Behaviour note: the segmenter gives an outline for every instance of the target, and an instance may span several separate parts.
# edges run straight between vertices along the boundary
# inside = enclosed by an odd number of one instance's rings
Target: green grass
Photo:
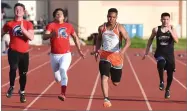
[[[147,43],[148,39],[143,39],[136,37],[132,38],[131,39],[131,46],[129,47],[134,48],[146,48]],[[187,39],[179,39],[179,42],[176,44],[175,42],[175,50],[186,50],[187,43]],[[156,39],[154,39],[153,42],[153,51],[156,47]],[[87,45],[93,45],[93,41],[85,41]],[[123,41],[122,45],[126,44],[125,43],[125,41]]]
[[[131,39],[131,46],[129,47],[134,48],[146,48],[148,40],[149,39],[143,39],[136,37],[132,38]],[[177,43],[175,43],[174,48],[175,46],[175,50],[186,50],[187,43],[187,39],[186,39],[182,38],[184,39],[179,39],[179,42]],[[156,49],[156,39],[154,39],[152,44],[153,50]],[[125,42],[123,40],[123,46]]]
[[[129,47],[134,48],[145,48],[147,43],[147,40],[144,40],[140,38],[136,37],[132,38],[131,39],[131,46]],[[123,42],[123,44],[124,44],[124,43]]]
[[[187,39],[179,39],[179,43],[177,44],[175,44],[175,48],[178,49],[183,49],[181,50],[185,49],[186,51],[187,45]]]

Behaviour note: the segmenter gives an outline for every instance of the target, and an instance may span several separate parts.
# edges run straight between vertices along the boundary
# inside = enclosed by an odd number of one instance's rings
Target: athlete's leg
[[[65,98],[66,90],[68,82],[68,79],[67,72],[71,63],[72,59],[71,53],[65,53],[67,54],[63,54],[60,59],[59,62],[60,67],[59,67],[61,78],[61,96],[60,94],[59,99],[64,100]]]
[[[113,83],[113,85],[117,86],[118,85],[119,85],[121,79],[122,73],[122,69],[119,69],[111,68],[110,72],[111,74],[111,79]]]
[[[170,87],[172,83],[173,79],[173,74],[175,67],[175,65],[174,56],[170,55],[170,57],[169,55],[166,61],[166,65],[167,75],[167,85],[165,90],[166,90],[165,94],[165,98],[170,98]]]
[[[19,59],[19,53],[10,49],[8,51],[8,60],[10,68],[9,75],[10,86],[7,92],[6,96],[9,98],[11,97],[14,89],[14,85],[16,76],[16,71],[18,67]]]
[[[159,88],[160,90],[164,90],[164,77],[163,73],[164,75],[164,70],[166,62],[166,60],[161,56],[160,55],[157,59],[156,57],[157,61],[157,69],[159,74],[160,82]]]
[[[61,58],[59,56],[52,54],[50,55],[51,61],[51,65],[54,75],[55,81],[57,82],[61,82],[61,78],[59,69],[59,65],[58,60]]]
[[[19,77],[20,88],[19,92],[20,96],[20,100],[22,103],[26,102],[25,93],[25,88],[27,80],[27,75],[29,64],[29,53],[23,53],[25,54],[21,54],[20,59],[18,66],[19,70],[19,74],[20,78]]]
[[[169,69],[167,69],[167,85],[165,90],[166,90],[165,94],[165,98],[170,98],[170,87],[172,83],[173,79],[173,70]]]
[[[110,71],[111,65],[109,62],[105,61],[100,61],[99,66],[99,68],[101,76],[101,88],[103,93],[104,99],[104,107],[110,107],[111,105],[109,98],[108,91],[108,80]]]
[[[29,54],[27,53],[23,54],[22,54],[20,58],[19,67],[19,72],[20,80],[19,78],[20,87],[20,91],[24,91],[25,90],[26,80],[27,80],[26,75],[28,71],[29,63]]]

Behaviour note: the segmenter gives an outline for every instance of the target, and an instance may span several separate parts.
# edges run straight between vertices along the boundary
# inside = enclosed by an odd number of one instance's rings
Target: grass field
[[[131,46],[129,47],[134,48],[146,48],[147,43],[148,39],[143,39],[136,37],[132,38],[131,39]],[[186,50],[187,43],[187,39],[179,39],[179,42],[176,44],[175,42],[175,50]],[[154,39],[153,44],[153,49],[157,48],[156,47],[156,39]],[[93,43],[93,41],[85,41],[87,45],[92,45]],[[123,40],[123,46],[125,42]]]
[[[131,41],[131,47],[134,48],[146,48],[146,47],[148,40],[148,39],[143,40],[143,39],[135,37],[136,38],[132,38]],[[175,42],[175,49],[178,50],[185,50],[187,45],[187,39],[179,39],[179,42],[176,44]],[[156,39],[154,39],[152,45],[154,50],[156,47]]]

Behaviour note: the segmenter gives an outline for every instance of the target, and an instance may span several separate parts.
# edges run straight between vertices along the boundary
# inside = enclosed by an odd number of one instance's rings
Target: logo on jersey
[[[105,36],[111,37],[110,38],[115,36],[115,34],[111,33],[104,33],[104,37]]]
[[[68,36],[67,31],[66,33],[66,28],[63,27],[59,29],[58,32],[58,37],[60,37],[67,38]]]
[[[157,38],[160,40],[160,45],[164,45],[163,46],[170,44],[169,43],[170,36],[161,36]]]
[[[20,26],[18,25],[16,25],[13,29],[13,36],[23,36],[23,34]]]

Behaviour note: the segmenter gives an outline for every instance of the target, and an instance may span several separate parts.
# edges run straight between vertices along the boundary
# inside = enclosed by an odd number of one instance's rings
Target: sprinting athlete
[[[64,10],[60,8],[57,8],[53,13],[54,21],[48,24],[46,28],[45,34],[43,35],[43,39],[46,40],[50,38],[51,52],[50,56],[51,58],[51,65],[54,73],[55,79],[57,82],[61,82],[61,94],[57,97],[61,100],[64,101],[66,98],[66,90],[68,82],[68,79],[67,72],[71,63],[72,57],[71,53],[69,39],[71,35],[77,47],[79,53],[82,58],[84,58],[85,57],[83,53],[80,48],[80,45],[78,37],[75,31],[74,30],[73,26],[69,23],[64,22],[64,18],[65,18],[64,14],[65,14]]]
[[[127,32],[123,26],[116,21],[117,19],[118,12],[116,8],[112,8],[108,10],[108,14],[107,16],[108,20],[109,21],[98,27],[99,34],[97,39],[96,44],[95,56],[97,57],[99,53],[100,58],[99,67],[99,68],[101,76],[101,85],[104,98],[104,107],[110,107],[112,106],[111,102],[109,98],[108,91],[108,80],[110,76],[114,85],[117,86],[120,82],[122,73],[123,63],[123,57],[125,52],[131,44],[130,39]],[[120,45],[123,38],[124,39],[126,40],[126,43],[124,47],[122,49]]]
[[[159,89],[161,90],[165,90],[165,99],[170,98],[170,87],[172,83],[173,77],[173,72],[175,71],[174,46],[174,42],[177,43],[178,43],[178,38],[175,30],[173,26],[171,25],[170,24],[170,14],[168,13],[162,13],[161,15],[161,19],[162,25],[161,25],[157,27],[153,28],[152,33],[148,41],[146,51],[142,59],[146,59],[145,58],[148,54],[148,52],[154,38],[156,37],[156,49],[155,54],[154,56],[157,62],[157,69],[159,74],[160,82]],[[167,72],[167,84],[165,89],[164,85],[164,77],[163,79],[164,70],[168,71]]]
[[[18,68],[19,70],[19,78],[20,88],[19,92],[20,96],[20,102],[24,103],[25,102],[26,102],[25,92],[25,88],[27,81],[27,75],[29,64],[29,43],[28,45],[29,40],[33,40],[34,36],[34,32],[32,23],[23,19],[23,18],[25,11],[25,7],[24,5],[20,3],[16,3],[14,7],[14,12],[15,16],[14,20],[8,22],[3,26],[1,37],[2,37],[8,32],[9,32],[10,38],[10,40],[8,52],[8,60],[10,67],[9,78],[10,82],[10,86],[6,94],[7,98],[10,98],[12,95],[14,89],[14,85],[16,76],[16,72]]]

